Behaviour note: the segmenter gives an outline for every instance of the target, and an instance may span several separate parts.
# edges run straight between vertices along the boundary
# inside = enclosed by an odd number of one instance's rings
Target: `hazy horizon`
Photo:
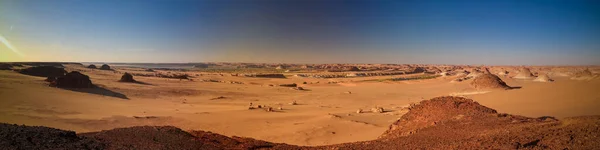
[[[443,1],[436,0],[424,1],[287,1],[266,0],[248,1],[187,1],[133,0],[123,1],[115,0],[97,1],[59,0],[55,1],[33,0],[29,1],[9,0],[0,0],[0,62],[104,62],[149,63],[237,62],[260,63],[306,63],[315,64],[334,63],[433,64],[502,65],[600,65],[600,1],[573,0],[527,1],[508,0],[498,1],[477,1],[473,0]]]

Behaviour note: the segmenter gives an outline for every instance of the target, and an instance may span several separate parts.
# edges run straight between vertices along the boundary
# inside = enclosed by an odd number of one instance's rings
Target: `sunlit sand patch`
[[[337,83],[340,85],[344,86],[348,86],[353,87],[358,85],[354,83]]]
[[[483,94],[491,92],[492,91],[473,91],[471,92],[460,92],[450,93],[449,96],[458,96],[462,97],[463,96],[474,95]]]

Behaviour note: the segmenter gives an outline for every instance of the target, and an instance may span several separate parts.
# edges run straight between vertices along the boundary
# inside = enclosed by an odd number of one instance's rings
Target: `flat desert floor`
[[[214,74],[205,74],[201,76],[193,76],[193,81],[152,77],[133,77],[142,83],[129,83],[119,82],[122,73],[87,68],[75,65],[67,65],[67,70],[77,70],[89,76],[94,84],[100,87],[92,90],[69,90],[50,87],[44,78],[25,75],[12,71],[0,71],[0,122],[30,125],[40,125],[80,132],[100,131],[114,128],[144,125],[170,125],[189,130],[203,130],[230,136],[241,136],[274,142],[298,145],[324,145],[375,139],[407,111],[405,107],[422,100],[440,96],[459,95],[473,99],[484,105],[500,112],[531,117],[550,116],[560,118],[572,116],[600,115],[600,80],[574,81],[566,77],[552,77],[556,81],[544,83],[516,79],[500,76],[507,84],[521,89],[482,91],[471,88],[468,81],[452,83],[453,77],[442,77],[430,79],[403,81],[380,81],[376,80],[406,75],[328,79],[295,77],[281,78],[253,78]],[[275,108],[276,112],[267,112],[261,109],[248,110],[250,103],[269,106]],[[276,85],[295,83],[307,90],[296,90]],[[384,107],[385,113],[369,113],[372,107]],[[220,81],[237,81],[245,84],[236,84],[217,82],[202,82],[209,79]],[[132,72],[132,68],[116,67],[118,72]],[[360,108],[366,113],[355,113]],[[297,105],[289,104],[296,101]],[[196,74],[192,71],[187,74]]]

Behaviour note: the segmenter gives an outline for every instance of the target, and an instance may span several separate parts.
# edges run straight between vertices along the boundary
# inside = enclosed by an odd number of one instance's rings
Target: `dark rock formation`
[[[43,81],[45,81],[53,83],[54,82],[57,80],[57,77],[46,77],[48,78]]]
[[[121,77],[120,82],[137,82],[133,79],[133,75],[132,75],[128,73],[123,73],[125,74]]]
[[[81,72],[75,71],[71,71],[73,72],[68,73],[64,76],[60,77],[57,78],[55,87],[66,88],[92,88],[93,86],[92,82],[91,81],[88,76],[80,73]]]
[[[59,68],[51,66],[40,66],[36,67],[32,67],[24,69],[19,71],[19,73],[33,76],[46,77],[57,77],[64,76],[67,72],[63,69],[65,68]]]
[[[84,137],[77,136],[75,132],[56,129],[47,127],[37,126],[30,126],[16,125],[0,123],[0,149],[106,149],[105,145],[98,140]]]
[[[297,87],[297,84],[293,83],[291,84],[281,84],[278,86],[287,87]]]
[[[99,68],[102,70],[111,70],[111,67],[109,65],[105,64],[104,64]]]
[[[0,63],[0,70],[11,70],[12,69],[12,65],[4,63]]]
[[[93,64],[90,64],[90,65],[86,67],[92,69],[98,69],[96,68],[98,67]]]

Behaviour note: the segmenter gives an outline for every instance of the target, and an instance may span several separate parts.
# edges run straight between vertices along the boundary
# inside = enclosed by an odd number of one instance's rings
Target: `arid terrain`
[[[175,147],[214,149],[243,149],[262,148],[285,149],[388,149],[392,147],[419,148],[460,149],[477,147],[507,149],[519,148],[586,149],[598,147],[600,119],[600,66],[484,66],[365,64],[272,64],[238,63],[152,64],[109,64],[105,66],[101,63],[48,63],[2,63],[0,67],[0,120],[3,132],[12,131],[8,134],[0,133],[0,138],[6,138],[10,133],[52,130],[47,136],[51,137],[55,134],[68,135],[65,139],[69,148],[127,148],[156,148],[167,149]],[[153,139],[137,139],[128,132],[134,132],[147,137],[160,137]],[[71,130],[77,133],[39,127],[14,126],[9,124],[49,127],[64,130]]]

